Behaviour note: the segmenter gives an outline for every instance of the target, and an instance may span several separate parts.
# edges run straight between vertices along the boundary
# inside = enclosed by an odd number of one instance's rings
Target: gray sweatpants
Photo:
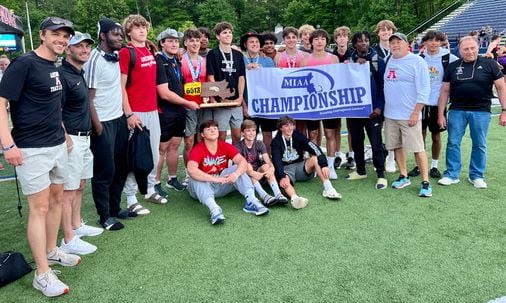
[[[156,178],[157,168],[159,157],[159,151],[160,137],[161,133],[158,112],[156,111],[149,112],[133,112],[138,115],[143,124],[150,132],[150,143],[151,147],[154,166],[148,177],[148,183],[147,192],[149,196],[154,192],[154,187],[156,183],[155,178]],[[133,173],[131,171],[128,175],[123,191],[127,196],[132,196],[136,194],[138,187]]]
[[[218,206],[215,201],[215,197],[222,197],[230,193],[235,189],[239,191],[243,196],[254,195],[254,187],[249,176],[245,173],[242,173],[234,184],[223,184],[199,181],[189,178],[188,191],[191,197],[197,200],[208,207],[210,211],[216,206]],[[233,173],[237,169],[237,165],[232,165],[221,172],[220,176],[225,176]]]

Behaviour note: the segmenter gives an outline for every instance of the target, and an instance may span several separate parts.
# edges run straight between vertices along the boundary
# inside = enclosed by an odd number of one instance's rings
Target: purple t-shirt
[[[241,155],[246,159],[248,163],[252,165],[253,169],[255,171],[262,165],[260,156],[267,153],[266,147],[264,143],[260,140],[256,140],[253,144],[251,148],[248,148],[243,140],[242,140],[234,145],[238,150]]]

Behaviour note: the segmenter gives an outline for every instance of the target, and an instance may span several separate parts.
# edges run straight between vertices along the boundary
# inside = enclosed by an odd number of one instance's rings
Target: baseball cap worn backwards
[[[179,32],[174,29],[170,28],[167,28],[167,29],[161,32],[157,37],[157,41],[160,41],[167,38],[178,39],[179,39],[183,37],[183,33]]]
[[[42,21],[40,26],[40,30],[49,30],[54,31],[62,29],[67,31],[70,35],[74,35],[73,23],[70,21],[62,18],[56,17],[47,17]]]
[[[76,45],[82,42],[82,41],[86,41],[90,43],[90,44],[94,44],[94,40],[91,38],[90,34],[86,33],[82,33],[78,31],[75,31],[75,33],[70,40],[69,45]]]

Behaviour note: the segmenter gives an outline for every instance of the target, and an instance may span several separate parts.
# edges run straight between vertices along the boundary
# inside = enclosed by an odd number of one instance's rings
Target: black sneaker
[[[120,209],[116,218],[121,219],[128,219],[137,217],[139,215],[135,212],[129,211],[125,209]]]
[[[177,191],[182,191],[186,188],[176,179],[178,178],[173,178],[169,180],[168,179],[167,184],[168,188],[171,188]]]
[[[277,204],[281,205],[285,205],[288,204],[289,200],[283,195],[279,195],[275,197],[277,201]]]
[[[155,191],[161,196],[163,197],[167,197],[168,195],[168,194],[163,188],[161,184],[162,183],[159,183],[154,186]]]
[[[345,168],[351,170],[355,169],[356,168],[356,164],[353,157],[348,156],[347,158],[347,162],[345,164]],[[348,153],[347,155],[349,155]]]
[[[432,169],[431,167],[430,174],[429,172],[431,178],[437,178],[437,179],[441,178],[442,175],[441,174],[439,170],[437,169],[439,168],[434,167]]]
[[[335,169],[339,169],[342,163],[342,159],[343,160],[340,156],[336,156],[335,159],[334,163],[334,167]]]
[[[110,217],[102,224],[101,224],[104,229],[112,231],[119,230],[124,228],[124,225],[116,219],[112,217]]]
[[[415,166],[412,170],[408,172],[408,176],[411,177],[416,177],[420,175],[420,171],[418,167],[419,166]]]

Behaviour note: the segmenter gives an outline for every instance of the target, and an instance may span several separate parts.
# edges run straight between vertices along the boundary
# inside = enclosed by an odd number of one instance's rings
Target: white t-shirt
[[[121,82],[119,62],[112,62],[106,61],[97,49],[91,51],[90,59],[85,64],[83,68],[85,72],[85,77],[88,87],[96,90],[94,101],[94,105],[99,119],[102,122],[113,120],[123,116]]]
[[[459,58],[454,55],[449,53],[449,50],[444,48],[440,48],[438,54],[431,56],[428,52],[423,55],[425,55],[424,59],[428,66],[429,73],[430,77],[430,85],[431,89],[430,94],[429,101],[428,105],[433,106],[437,105],[443,78],[444,74],[444,70],[442,62],[442,57],[449,54],[449,63],[456,61]]]
[[[384,117],[396,120],[409,120],[410,117],[417,103],[428,104],[430,92],[430,80],[427,63],[419,56],[410,53],[407,55],[398,59],[391,57],[388,61],[384,76],[384,90],[385,100]],[[421,112],[419,118],[421,120]]]

